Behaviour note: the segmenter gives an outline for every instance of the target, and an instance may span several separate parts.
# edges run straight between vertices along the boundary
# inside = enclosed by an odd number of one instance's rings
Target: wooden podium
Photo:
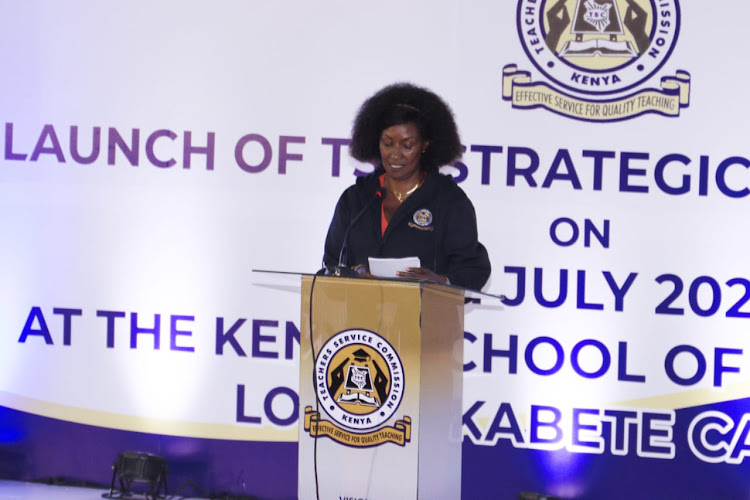
[[[344,498],[374,500],[415,499],[459,499],[461,486],[462,394],[464,291],[453,287],[424,282],[354,278],[304,276],[302,280],[299,399],[300,403],[298,491],[300,499],[338,500]]]

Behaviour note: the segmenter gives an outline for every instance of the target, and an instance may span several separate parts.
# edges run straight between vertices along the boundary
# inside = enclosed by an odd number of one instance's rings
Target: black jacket
[[[352,220],[368,203],[373,202],[365,213],[352,227],[349,237],[346,262],[348,266],[367,265],[369,256],[393,258],[418,256],[422,266],[449,278],[451,284],[477,290],[481,289],[489,278],[491,268],[486,248],[478,242],[475,211],[471,202],[452,177],[435,172],[428,174],[422,186],[418,189],[399,206],[389,222],[385,234],[381,236],[381,203],[376,194],[380,187],[379,176],[384,172],[381,166],[372,174],[357,179],[356,183],[345,191],[338,201],[325,243],[324,265],[329,268],[337,265],[345,233]]]

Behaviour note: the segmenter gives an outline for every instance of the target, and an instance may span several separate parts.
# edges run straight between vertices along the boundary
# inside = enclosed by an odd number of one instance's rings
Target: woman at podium
[[[327,269],[355,269],[359,272],[367,272],[368,257],[392,258],[419,257],[420,267],[411,267],[398,272],[397,276],[452,284],[475,290],[481,289],[489,278],[491,268],[486,248],[478,241],[476,217],[472,203],[452,177],[439,173],[439,167],[451,163],[461,156],[462,148],[452,111],[441,98],[429,90],[405,83],[399,83],[384,88],[364,102],[354,120],[350,153],[357,160],[375,164],[375,172],[359,179],[340,196],[325,241],[324,264]]]

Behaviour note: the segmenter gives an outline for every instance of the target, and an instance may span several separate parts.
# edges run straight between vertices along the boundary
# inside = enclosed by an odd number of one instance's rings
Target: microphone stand
[[[380,187],[372,198],[359,213],[358,212],[349,225],[345,233],[339,257],[338,264],[332,268],[326,268],[326,274],[343,277],[358,277],[359,273],[353,269],[347,266],[346,250],[348,245],[350,233],[352,229],[359,220],[365,213],[375,202],[383,197],[386,191],[385,187]]]

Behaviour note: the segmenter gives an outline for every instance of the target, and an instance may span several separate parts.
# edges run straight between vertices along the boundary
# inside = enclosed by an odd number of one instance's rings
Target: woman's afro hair
[[[422,169],[429,171],[450,163],[461,157],[462,147],[452,111],[440,97],[431,91],[408,83],[397,83],[384,88],[365,101],[360,108],[353,123],[351,144],[349,150],[352,157],[362,162],[379,163],[381,158],[379,144],[382,131],[391,126],[414,122],[423,139],[430,142],[419,162]]]

